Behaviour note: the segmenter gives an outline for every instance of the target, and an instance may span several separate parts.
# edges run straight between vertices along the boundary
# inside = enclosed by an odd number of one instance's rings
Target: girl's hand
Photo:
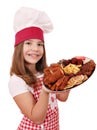
[[[42,90],[40,91],[43,91],[48,94],[51,93],[45,86],[44,84],[42,87]]]
[[[60,93],[61,92],[56,93],[56,96],[59,101],[61,101],[65,102],[68,98],[70,91],[69,89],[64,92],[62,92]]]

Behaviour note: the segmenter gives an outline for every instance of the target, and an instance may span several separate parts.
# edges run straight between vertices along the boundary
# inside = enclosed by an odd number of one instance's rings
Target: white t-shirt
[[[24,80],[16,75],[12,75],[10,78],[8,85],[9,91],[12,97],[17,96],[15,95],[21,94],[26,92],[30,92],[29,91],[33,93],[34,89],[33,91],[33,87],[32,89],[29,85],[28,86]],[[42,76],[40,75],[36,77]]]

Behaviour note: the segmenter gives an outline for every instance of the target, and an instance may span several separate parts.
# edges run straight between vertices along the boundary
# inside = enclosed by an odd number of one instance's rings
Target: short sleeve
[[[21,78],[15,75],[13,75],[12,77],[11,75],[8,85],[9,91],[12,97],[16,96],[16,95],[24,93],[29,91],[29,88],[25,81]]]

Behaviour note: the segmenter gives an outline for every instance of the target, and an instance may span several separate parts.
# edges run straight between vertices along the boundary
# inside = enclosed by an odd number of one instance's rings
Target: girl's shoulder
[[[27,92],[29,91],[29,87],[23,79],[18,76],[14,74],[15,75],[13,75],[10,77],[8,85],[9,91],[12,96],[13,97],[17,95],[22,93]]]
[[[27,83],[20,77],[14,74],[11,76],[10,75],[9,84],[10,85],[20,85],[18,84],[23,85]]]

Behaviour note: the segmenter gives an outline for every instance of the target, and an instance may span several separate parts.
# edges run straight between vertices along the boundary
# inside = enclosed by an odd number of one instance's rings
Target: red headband
[[[16,33],[15,38],[15,45],[13,46],[16,46],[20,43],[26,40],[31,39],[39,39],[43,41],[44,41],[43,32],[39,27],[30,27],[23,29],[20,31]]]

